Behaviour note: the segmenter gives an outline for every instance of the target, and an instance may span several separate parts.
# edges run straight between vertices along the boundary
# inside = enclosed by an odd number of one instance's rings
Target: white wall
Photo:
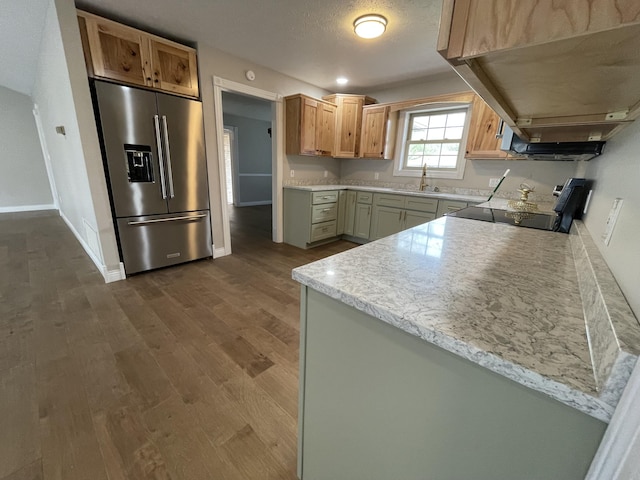
[[[107,280],[119,278],[120,266],[101,157],[74,4],[72,0],[51,0],[46,17],[36,79],[32,96],[34,102],[38,107],[46,141],[51,159],[53,175],[58,193],[60,213]],[[66,135],[55,134],[55,126],[65,126]]]
[[[330,93],[314,86],[277,72],[223,52],[209,45],[201,43],[198,46],[198,57],[201,95],[203,101],[205,136],[208,164],[208,176],[210,189],[213,238],[216,250],[225,246],[222,229],[222,210],[218,164],[216,128],[214,109],[213,76],[221,78],[285,96],[297,93],[303,93],[317,98]],[[289,172],[292,167],[296,170],[296,177],[305,178],[305,173],[311,177],[322,176],[325,164],[331,164],[334,175],[339,176],[339,161],[332,159],[320,160],[317,165],[307,165],[305,161],[313,160],[311,156],[300,160],[300,157],[287,156],[283,167],[285,178],[289,178]],[[256,73],[256,80],[250,83],[245,76],[245,72],[250,69]],[[307,168],[298,169],[298,164]]]
[[[238,206],[268,204],[272,203],[272,141],[267,129],[271,128],[271,122],[224,113],[224,125],[236,127],[237,162],[234,166],[234,176],[236,191],[234,196]]]
[[[50,209],[54,208],[52,196],[41,147],[32,110],[34,105],[28,96],[4,87],[0,86],[0,163],[0,212],[45,209]]]
[[[628,301],[636,316],[640,318],[640,163],[639,155],[640,149],[640,119],[636,121],[607,143],[603,155],[587,163],[585,176],[595,180],[592,198],[584,221]],[[609,245],[605,245],[602,238],[610,209],[615,198],[622,198],[624,202]]]

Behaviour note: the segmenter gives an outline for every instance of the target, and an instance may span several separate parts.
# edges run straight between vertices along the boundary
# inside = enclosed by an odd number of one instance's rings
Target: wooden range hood
[[[520,137],[531,142],[558,142],[607,140],[640,115],[640,3],[635,0],[580,0],[524,2],[520,0],[444,0],[437,49],[457,72],[500,116]]]

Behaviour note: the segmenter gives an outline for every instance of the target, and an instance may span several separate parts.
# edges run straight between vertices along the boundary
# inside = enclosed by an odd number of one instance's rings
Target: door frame
[[[221,202],[222,206],[222,222],[224,242],[224,255],[232,254],[229,213],[227,208],[226,193],[226,179],[223,141],[224,129],[222,95],[223,91],[242,94],[270,101],[272,113],[272,241],[279,243],[283,243],[283,196],[284,142],[284,119],[283,96],[277,93],[271,92],[219,77],[213,76],[214,94],[214,114],[215,118]]]
[[[231,203],[235,206],[239,203],[237,198],[239,185],[238,170],[238,134],[237,136],[238,128],[234,126],[223,125],[223,135],[226,130],[230,131],[231,137],[230,154],[232,189],[233,194]],[[224,196],[227,198],[227,206],[228,204],[228,197]],[[224,151],[223,153],[223,159],[224,157]],[[225,165],[226,163],[226,157],[225,159]],[[226,174],[225,176],[225,182],[226,180]]]

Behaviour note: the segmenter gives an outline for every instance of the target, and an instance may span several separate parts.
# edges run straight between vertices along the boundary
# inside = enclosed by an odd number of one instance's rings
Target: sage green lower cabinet
[[[337,222],[337,227],[336,231],[337,235],[343,235],[345,227],[346,205],[346,191],[344,190],[339,191],[338,204],[337,209],[338,207]]]
[[[300,394],[299,411],[299,474],[303,480],[463,480],[583,480],[605,430],[606,424],[550,398],[311,289],[303,286],[301,300]]]
[[[437,215],[438,218],[444,216],[446,213],[450,213],[459,210],[468,206],[467,202],[456,201],[450,200],[440,200],[438,204]]]
[[[372,240],[376,240],[399,232],[403,230],[402,221],[403,209],[383,206],[375,206],[373,214],[373,226],[371,236]]]
[[[371,213],[372,209],[371,204],[357,203],[356,206],[354,227],[354,231],[353,236],[359,238],[368,240],[370,237]]]
[[[438,199],[420,197],[383,194],[374,194],[373,202],[374,206],[371,233],[371,239],[376,240],[385,237],[430,221],[436,218],[436,212],[438,208]]]
[[[333,240],[338,236],[339,210],[339,190],[312,192],[294,189],[284,189],[284,242],[305,249],[318,244]]]
[[[436,215],[433,213],[416,211],[406,210],[404,216],[404,229],[408,229],[428,222],[435,219]]]
[[[344,232],[343,233],[350,236],[354,236],[354,230],[356,207],[356,192],[348,190],[346,193],[345,218]]]

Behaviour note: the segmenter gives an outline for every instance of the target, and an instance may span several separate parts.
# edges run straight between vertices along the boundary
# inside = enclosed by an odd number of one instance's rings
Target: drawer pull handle
[[[140,221],[129,221],[127,225],[134,226],[139,225],[143,225],[157,223],[161,223],[175,221],[193,221],[202,218],[206,217],[206,214],[200,214],[193,216],[186,216],[172,217],[159,219],[155,219]]]
[[[323,212],[327,212],[331,211],[331,208],[326,208],[321,211]]]

